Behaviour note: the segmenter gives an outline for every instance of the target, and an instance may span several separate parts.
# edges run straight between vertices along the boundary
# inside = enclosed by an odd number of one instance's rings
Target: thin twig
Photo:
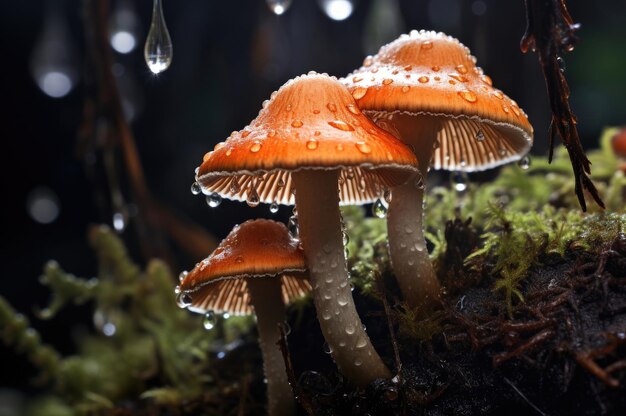
[[[508,378],[503,376],[504,381],[511,386],[516,393],[530,406],[538,413],[543,416],[548,416],[548,414],[547,414],[540,409],[525,396]]]
[[[308,394],[304,393],[300,387],[299,383],[297,381],[293,368],[286,336],[285,328],[283,324],[278,324],[278,327],[280,335],[279,341],[277,343],[281,351],[285,365],[288,380],[296,399],[305,410],[309,416],[315,416],[316,413],[312,402]]]

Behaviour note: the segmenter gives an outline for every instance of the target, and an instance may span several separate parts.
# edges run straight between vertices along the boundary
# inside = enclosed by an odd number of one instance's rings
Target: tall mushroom
[[[247,221],[233,229],[209,257],[204,260],[188,273],[177,289],[179,305],[199,313],[210,311],[225,312],[236,315],[245,315],[255,313],[264,365],[264,372],[267,380],[268,414],[272,416],[290,416],[295,414],[295,403],[292,391],[289,385],[282,355],[277,345],[279,334],[277,325],[285,321],[285,305],[309,292],[311,287],[303,275],[306,270],[304,256],[298,241],[292,238],[283,223],[260,219]]]
[[[289,81],[265,102],[258,116],[244,129],[234,133],[205,157],[196,178],[205,193],[216,193],[227,198],[246,201],[253,206],[260,203],[296,204],[299,223],[299,233],[309,270],[314,302],[322,331],[340,371],[353,383],[362,386],[377,378],[388,377],[390,373],[371,344],[358,316],[351,293],[343,244],[339,203],[357,203],[375,200],[387,188],[402,183],[415,171],[416,158],[409,149],[390,134],[376,126],[359,110],[347,89],[335,79],[328,76],[312,73]]]
[[[393,269],[405,298],[411,307],[428,306],[439,296],[439,284],[427,251],[422,225],[425,178],[430,168],[469,172],[488,169],[521,158],[532,146],[533,130],[525,114],[514,101],[492,86],[492,80],[475,64],[476,60],[467,48],[456,39],[443,34],[430,31],[413,31],[380,48],[378,55],[366,57],[362,67],[343,79],[362,110],[376,119],[380,126],[394,133],[414,149],[423,181],[416,172],[416,179],[392,189],[387,218],[390,255]]]

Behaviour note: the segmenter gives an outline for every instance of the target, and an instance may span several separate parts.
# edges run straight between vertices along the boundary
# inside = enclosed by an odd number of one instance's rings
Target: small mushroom
[[[212,254],[190,271],[177,288],[179,306],[201,314],[211,311],[241,315],[256,314],[260,346],[263,358],[265,376],[267,380],[268,412],[269,416],[289,416],[295,414],[295,401],[288,381],[283,358],[277,344],[279,337],[277,325],[285,321],[285,305],[309,292],[311,287],[304,276],[306,270],[303,253],[298,241],[292,238],[283,224],[270,220],[259,219],[247,221],[233,229]]]
[[[426,175],[430,168],[469,172],[488,169],[521,158],[531,147],[533,130],[525,114],[514,101],[492,86],[492,81],[476,64],[468,49],[457,40],[444,34],[430,31],[413,31],[380,48],[378,54],[366,58],[362,67],[342,80],[349,88],[361,109],[376,120],[380,126],[392,132],[413,148],[423,180],[416,173],[416,178],[392,189],[387,218],[390,255],[393,269],[405,298],[412,307],[432,304],[439,296],[440,286],[429,258],[422,227],[423,201]]]
[[[416,159],[412,152],[396,138],[376,125],[358,109],[348,90],[333,77],[310,73],[287,82],[264,105],[256,119],[205,156],[196,178],[205,193],[216,193],[227,198],[246,201],[253,206],[260,203],[296,204],[299,224],[299,233],[309,270],[314,302],[322,331],[340,371],[354,384],[363,386],[375,379],[390,376],[389,371],[373,347],[357,313],[351,293],[342,237],[339,203],[363,203],[375,201],[388,188],[403,182],[416,171]]]
[[[611,139],[611,146],[615,155],[617,156],[618,160],[618,169],[619,169],[626,174],[626,127],[617,130]]]

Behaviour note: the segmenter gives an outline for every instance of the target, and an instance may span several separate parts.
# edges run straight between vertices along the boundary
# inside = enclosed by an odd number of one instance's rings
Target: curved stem
[[[283,303],[281,291],[281,280],[277,277],[259,277],[247,279],[250,296],[250,301],[256,313],[259,336],[259,342],[263,359],[264,373],[267,380],[267,408],[269,416],[291,416],[296,414],[296,408],[292,390],[288,382],[286,370],[282,354],[277,344],[279,340],[278,324],[285,320],[285,307]]]
[[[400,115],[394,117],[392,122],[403,142],[411,145],[417,157],[420,171],[404,184],[392,189],[387,216],[387,221],[390,257],[393,271],[408,305],[412,308],[421,307],[423,311],[428,311],[440,297],[440,285],[429,256],[423,231],[424,203],[423,199],[426,186],[426,178],[433,153],[433,148],[440,125],[437,119],[431,116],[420,116]],[[416,182],[421,174],[423,186],[416,186]]]
[[[314,301],[322,332],[326,341],[331,349],[331,353],[341,373],[355,385],[364,386],[377,378],[389,378],[390,373],[371,343],[363,327],[355,307],[349,282],[341,229],[341,220],[339,206],[337,171],[308,171],[293,172],[292,176],[296,189],[296,204],[298,212],[299,232],[308,266]]]

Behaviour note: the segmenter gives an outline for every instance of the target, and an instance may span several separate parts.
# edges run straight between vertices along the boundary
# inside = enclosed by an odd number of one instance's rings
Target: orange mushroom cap
[[[615,154],[616,155],[622,158],[626,158],[626,126],[617,131],[615,135],[611,138],[611,142],[612,148]]]
[[[476,60],[467,48],[456,39],[442,33],[414,30],[381,48],[377,55],[366,57],[362,67],[343,79],[361,109],[375,116],[400,114],[441,116],[443,126],[439,132],[431,166],[436,169],[473,171],[486,169],[521,158],[530,149],[533,139],[533,129],[524,111],[511,99],[493,86],[490,78],[475,64]]]
[[[301,169],[340,170],[340,198],[343,203],[364,203],[373,201],[388,187],[404,182],[416,169],[416,158],[407,147],[392,135],[377,126],[360,111],[346,87],[328,75],[311,73],[288,81],[265,102],[257,117],[244,129],[233,133],[226,141],[215,146],[215,150],[206,154],[197,174],[197,179],[205,193],[215,192],[224,197],[236,200],[247,200],[251,191],[256,190],[260,202],[287,204],[294,204],[290,172]]]
[[[311,288],[305,277],[306,268],[304,254],[297,240],[292,238],[284,224],[272,220],[259,219],[247,221],[236,226],[212,253],[188,273],[177,290],[190,298],[191,304],[187,309],[202,313],[210,310],[240,315],[252,313],[246,279],[253,278],[281,278],[283,301],[287,304],[309,292]]]

